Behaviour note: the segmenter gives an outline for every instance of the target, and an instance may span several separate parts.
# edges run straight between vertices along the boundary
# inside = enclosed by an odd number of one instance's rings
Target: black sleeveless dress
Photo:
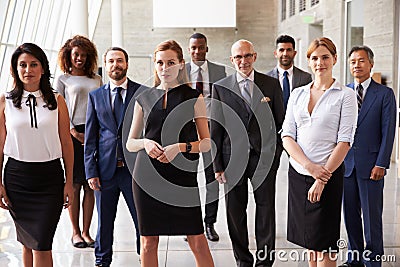
[[[138,217],[140,234],[144,236],[167,235],[195,235],[203,233],[202,217],[197,179],[197,170],[199,155],[192,153],[179,153],[171,163],[162,163],[155,159],[150,158],[144,149],[138,153],[133,174],[133,193]],[[194,120],[194,104],[200,94],[187,85],[181,85],[166,91],[154,88],[147,89],[135,99],[142,106],[144,117],[144,137],[155,141],[164,147],[171,144],[198,141],[197,129]],[[162,106],[164,97],[168,98],[166,108]]]

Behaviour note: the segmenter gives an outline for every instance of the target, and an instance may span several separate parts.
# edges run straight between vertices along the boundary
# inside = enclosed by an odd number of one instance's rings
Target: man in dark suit
[[[284,105],[286,111],[287,102],[289,98],[290,93],[293,89],[307,84],[311,82],[312,78],[311,74],[300,69],[294,66],[294,58],[298,52],[295,49],[295,40],[291,36],[287,35],[280,35],[276,40],[276,48],[274,52],[274,55],[277,60],[277,66],[266,74],[270,76],[279,79],[283,93]]]
[[[396,103],[394,94],[392,89],[377,83],[369,76],[374,63],[374,56],[372,50],[366,46],[356,46],[351,49],[349,56],[350,71],[354,78],[354,83],[347,85],[355,90],[359,107],[359,112],[356,131],[353,144],[345,159],[345,170],[343,203],[344,219],[349,241],[348,246],[350,257],[358,253],[359,257],[349,258],[347,262],[340,266],[362,267],[360,266],[374,267],[381,266],[380,256],[384,254],[382,223],[384,175],[389,166],[394,141],[396,120]],[[370,259],[362,259],[362,254]],[[364,247],[363,228],[365,239]]]
[[[95,256],[96,266],[110,266],[112,259],[112,249],[114,225],[119,197],[121,192],[125,199],[136,228],[138,223],[132,190],[132,177],[127,167],[122,148],[122,124],[126,109],[131,99],[141,91],[140,85],[128,79],[126,75],[128,67],[128,54],[122,48],[112,47],[105,52],[104,57],[105,68],[110,79],[110,82],[99,88],[89,94],[85,136],[85,166],[86,176],[90,187],[95,190],[95,194],[98,217],[98,227],[95,245]],[[138,231],[136,231],[137,254],[140,252],[140,240]]]
[[[186,64],[187,72],[192,83],[192,87],[202,93],[205,98],[206,106],[209,114],[210,106],[210,101],[212,84],[221,79],[226,77],[225,67],[206,60],[206,54],[208,51],[207,40],[206,36],[200,33],[195,33],[190,37],[188,50],[191,56],[191,62]],[[205,215],[204,220],[206,237],[211,241],[219,241],[219,236],[214,227],[217,217],[219,193],[219,189],[218,182],[216,182],[213,170],[211,152],[203,153],[204,170],[206,181],[206,194]]]
[[[282,152],[282,146],[277,137],[277,133],[281,128],[284,116],[282,93],[278,80],[253,70],[253,64],[256,60],[257,55],[251,42],[244,40],[240,40],[232,45],[230,59],[236,70],[234,74],[214,83],[212,92],[211,115],[211,136],[216,152],[214,162],[215,177],[220,183],[224,183],[228,228],[237,265],[241,267],[252,267],[254,260],[249,248],[247,221],[248,187],[248,179],[250,179],[253,189],[256,206],[255,233],[257,246],[256,257],[256,266],[272,266],[274,261],[275,237],[275,192],[276,176],[279,165],[279,159]]]

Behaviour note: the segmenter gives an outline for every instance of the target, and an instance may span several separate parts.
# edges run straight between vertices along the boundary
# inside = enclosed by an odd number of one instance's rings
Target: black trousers
[[[227,214],[228,228],[232,244],[234,254],[238,267],[253,267],[253,256],[249,250],[249,244],[247,222],[247,215],[246,211],[248,203],[248,181],[250,181],[258,162],[258,156],[254,153],[250,153],[249,163],[246,168],[242,182],[232,187],[228,184],[225,184],[225,193],[229,190],[225,197]],[[275,219],[275,194],[277,169],[273,168],[269,172],[264,180],[254,192],[254,196],[256,205],[255,224],[255,232],[257,248],[256,255],[256,262],[255,266],[272,266],[275,256],[271,251],[275,249],[276,224]]]
[[[216,181],[212,163],[212,159],[211,150],[210,151],[202,154],[203,158],[205,178],[206,180],[206,198],[205,211],[204,224],[215,224],[217,217],[219,193],[219,183]]]

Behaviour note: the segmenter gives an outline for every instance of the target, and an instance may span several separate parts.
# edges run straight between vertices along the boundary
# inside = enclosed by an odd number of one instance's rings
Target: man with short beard
[[[294,58],[298,52],[295,49],[295,41],[292,36],[286,35],[282,35],[277,38],[276,43],[276,50],[274,51],[274,55],[277,60],[277,66],[266,74],[272,77],[279,79],[281,87],[283,91],[284,108],[286,109],[288,98],[289,100],[290,93],[293,89],[307,84],[311,82],[312,78],[311,74],[300,69],[294,66]]]
[[[110,82],[93,91],[89,94],[85,136],[85,167],[86,175],[90,188],[94,190],[98,215],[98,227],[95,244],[95,265],[99,267],[110,266],[112,259],[112,250],[114,223],[119,198],[121,191],[137,230],[138,224],[132,189],[132,177],[128,169],[122,146],[122,126],[125,113],[130,101],[144,89],[141,85],[130,80],[126,77],[128,66],[128,53],[120,47],[113,47],[108,49],[104,55],[104,63]],[[140,251],[140,236],[136,229],[136,247],[138,255]]]

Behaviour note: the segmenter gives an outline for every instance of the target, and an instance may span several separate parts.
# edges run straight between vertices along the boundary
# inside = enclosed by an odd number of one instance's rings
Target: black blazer
[[[211,138],[215,145],[214,172],[226,171],[229,162],[236,167],[246,161],[246,153],[242,152],[249,151],[251,147],[260,157],[260,170],[264,169],[269,170],[272,163],[272,158],[282,151],[281,138],[277,138],[277,134],[281,129],[284,117],[284,111],[282,91],[278,80],[261,73],[254,71],[254,82],[252,102],[252,109],[253,111],[250,115],[247,110],[237,82],[236,73],[225,78],[215,83],[212,88],[211,121]],[[279,168],[279,158],[274,160],[272,168]],[[267,175],[268,171],[264,173],[264,177]]]

